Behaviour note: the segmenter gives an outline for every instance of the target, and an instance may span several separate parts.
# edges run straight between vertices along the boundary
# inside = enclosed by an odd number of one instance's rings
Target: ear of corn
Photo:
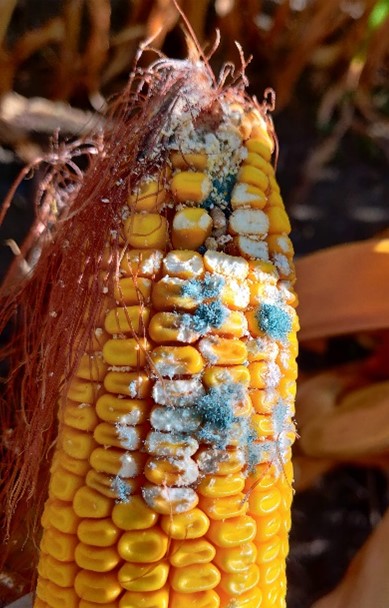
[[[133,175],[128,175],[128,201],[122,210],[122,223],[117,225],[120,269],[112,281],[111,261],[115,247],[108,231],[103,262],[105,270],[96,277],[105,298],[93,330],[98,339],[90,340],[60,400],[59,430],[47,502],[44,509],[35,608],[275,608],[285,606],[285,558],[288,552],[292,473],[289,450],[294,438],[293,415],[297,323],[295,311],[293,249],[288,236],[290,228],[271,164],[274,145],[265,109],[247,100],[238,90],[215,91],[203,66],[185,63],[179,69],[190,72],[171,106],[171,113],[156,140],[164,160],[133,186]]]

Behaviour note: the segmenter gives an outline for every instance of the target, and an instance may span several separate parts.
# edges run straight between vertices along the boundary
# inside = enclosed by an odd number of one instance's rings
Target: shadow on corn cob
[[[35,608],[280,608],[285,605],[285,572],[292,491],[291,445],[294,438],[293,415],[297,354],[293,251],[288,235],[290,228],[272,166],[274,139],[267,106],[246,97],[243,76],[232,87],[217,83],[205,59],[183,61],[158,60],[148,71],[134,71],[128,90],[117,101],[96,156],[41,255],[33,275],[6,297],[1,321],[8,320],[18,303],[20,329],[14,345],[24,351],[22,374],[11,375],[8,398],[18,395],[25,432],[15,468],[8,472],[7,498],[9,516],[22,497],[44,496],[40,460],[52,458],[48,495],[43,512]],[[49,448],[57,434],[53,456]]]

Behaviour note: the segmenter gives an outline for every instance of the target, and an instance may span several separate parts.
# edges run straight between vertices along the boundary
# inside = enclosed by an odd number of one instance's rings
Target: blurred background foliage
[[[303,324],[300,361],[300,386],[296,412],[302,441],[295,448],[296,486],[289,564],[288,608],[388,608],[389,559],[384,558],[388,544],[387,524],[389,452],[388,319],[381,287],[387,280],[389,245],[386,239],[364,241],[345,265],[345,249],[339,248],[323,258],[305,257],[298,264]],[[385,234],[389,221],[389,0],[177,0],[201,45],[208,53],[213,49],[218,29],[222,39],[209,60],[216,73],[229,61],[240,67],[239,41],[248,62],[249,92],[261,100],[266,87],[274,87],[277,103],[274,119],[279,140],[278,178],[292,222],[295,249],[298,257],[322,248]],[[172,0],[0,0],[0,202],[22,166],[55,151],[52,134],[59,130],[58,138],[71,140],[88,134],[102,118],[108,102],[126,83],[141,41],[152,38],[151,46],[172,57],[183,58],[188,53],[182,23]],[[28,231],[33,213],[32,201],[42,174],[38,171],[19,188],[0,230],[0,275],[4,273]],[[0,581],[0,607],[28,592],[33,549],[25,542],[25,529],[21,530]],[[157,55],[147,50],[139,61],[145,68]],[[369,264],[376,269],[373,280],[369,279]],[[346,571],[357,550],[363,546],[362,551]],[[2,441],[6,448],[8,434],[5,429]],[[340,321],[340,309],[350,312]],[[331,330],[322,331],[326,320]],[[312,332],[304,332],[310,321]]]

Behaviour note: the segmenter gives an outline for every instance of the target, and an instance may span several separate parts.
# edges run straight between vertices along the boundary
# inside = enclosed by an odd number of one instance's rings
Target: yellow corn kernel
[[[275,581],[279,578],[283,569],[284,565],[282,558],[280,557],[267,564],[262,564],[259,566],[260,576],[263,585],[262,590],[263,588],[264,599],[266,596],[266,586],[273,586],[271,593],[273,594],[277,592],[273,585]]]
[[[117,490],[114,481],[115,478],[110,475],[90,469],[86,476],[85,481],[86,485],[90,488],[97,491],[100,494],[109,498],[117,498]],[[139,489],[139,483],[137,479],[120,479],[123,493],[124,492],[129,496]]]
[[[234,187],[231,198],[231,205],[233,210],[244,208],[262,209],[267,205],[268,200],[264,191],[260,188],[246,183],[238,182]]]
[[[74,580],[78,570],[78,568],[76,564],[72,562],[68,563],[59,561],[50,555],[42,555],[39,567],[39,575],[47,579],[61,587],[69,587],[73,586]]]
[[[257,465],[254,473],[250,473],[246,481],[246,490],[253,488],[262,491],[269,489],[277,484],[278,474],[273,464],[266,463],[262,463]]]
[[[267,608],[262,602],[262,590],[258,587],[254,587],[246,592],[238,596],[234,596],[234,608],[251,608]],[[272,607],[275,608],[276,604]],[[282,608],[280,604],[280,608]]]
[[[144,306],[134,305],[135,306],[119,307],[115,308],[110,311],[105,318],[105,329],[109,334],[126,333],[132,333],[137,335],[143,332],[146,327],[147,327],[150,314],[150,310]]]
[[[82,477],[86,474],[90,467],[88,460],[82,460],[74,458],[70,456],[64,452],[59,452],[54,455],[52,464],[51,471],[55,471],[57,468],[61,467],[67,471],[71,472],[75,475]]]
[[[247,349],[244,343],[237,339],[231,339],[213,336],[214,337],[204,338],[199,342],[199,349],[203,356],[207,360],[212,364],[221,365],[239,365],[244,363],[247,359]]]
[[[283,234],[270,234],[267,239],[269,250],[273,253],[280,253],[285,255],[291,259],[294,254],[294,250],[292,242],[289,237]]]
[[[251,423],[257,439],[264,439],[272,436],[274,431],[274,427],[273,422],[271,416],[259,414],[254,414],[252,417]]]
[[[139,277],[154,278],[160,270],[163,257],[162,251],[155,249],[131,249],[126,250],[120,262],[120,269],[126,275],[136,279]]]
[[[241,543],[239,546],[235,547],[224,548],[220,547],[216,550],[216,554],[214,560],[215,564],[224,572],[229,573],[234,573],[243,572],[251,565],[256,562],[257,548],[253,542],[249,542],[245,543]]]
[[[202,380],[207,387],[212,387],[219,386],[227,382],[237,383],[243,386],[248,386],[250,382],[250,375],[247,368],[243,365],[230,366],[232,367],[212,366],[208,367],[204,372]]]
[[[279,536],[274,536],[268,542],[263,544],[261,543],[258,547],[257,558],[256,560],[258,564],[267,563],[271,562],[279,556],[281,548],[281,540]]]
[[[196,374],[202,371],[204,365],[204,361],[201,355],[196,348],[189,346],[173,346],[169,347],[161,346],[155,348],[151,353],[151,360],[158,374],[164,377],[170,378],[175,375],[179,375]]]
[[[77,546],[75,552],[75,560],[78,566],[94,572],[107,572],[113,570],[119,562],[120,560],[119,556],[115,548],[111,547],[98,547],[80,542]]]
[[[270,207],[267,211],[269,222],[269,234],[289,234],[291,230],[290,222],[288,216],[286,212],[283,208],[277,206],[275,207]]]
[[[156,591],[143,592],[129,591],[125,592],[121,598],[119,604],[119,608],[168,608],[169,600],[169,588],[166,586]]]
[[[189,565],[184,568],[172,568],[172,573],[170,581],[173,589],[180,593],[193,593],[215,588],[219,584],[221,576],[219,570],[211,563],[205,563],[200,568],[196,565]]]
[[[86,570],[81,570],[77,575],[75,581],[75,591],[80,599],[101,604],[106,604],[115,600],[119,596],[122,591],[122,587],[119,582],[116,573],[99,573]]]
[[[267,216],[261,209],[236,209],[231,215],[229,219],[229,229],[232,235],[236,235],[249,236],[262,238],[267,235],[269,228],[269,221]]]
[[[66,534],[72,534],[76,533],[80,520],[80,519],[74,512],[72,507],[69,503],[58,500],[51,500],[47,505],[47,510],[48,526],[43,527],[47,527],[51,526]]]
[[[77,459],[87,459],[90,455],[95,445],[92,435],[64,425],[61,430],[61,447],[66,454]]]
[[[162,516],[161,521],[161,527],[171,539],[184,540],[196,539],[204,536],[209,528],[210,522],[204,512],[197,508],[185,513],[177,514],[171,516]]]
[[[254,390],[249,392],[251,402],[256,413],[263,414],[271,414],[274,406],[278,398],[279,397],[275,391],[270,393],[264,390]]]
[[[218,328],[212,328],[210,332],[212,334],[240,338],[246,335],[248,326],[247,321],[245,317],[243,312],[233,310],[228,312],[228,314],[226,318]]]
[[[142,497],[138,495],[134,495],[129,498],[128,502],[115,504],[112,513],[112,520],[116,526],[122,530],[130,531],[131,530],[141,530],[153,527],[157,522],[159,515],[147,506]]]
[[[226,594],[235,595],[239,595],[248,591],[258,584],[260,576],[259,567],[255,564],[251,564],[247,569],[241,572],[227,573],[222,573],[220,585]]]
[[[92,545],[95,547],[110,547],[116,544],[120,536],[120,529],[115,525],[109,517],[96,520],[90,519],[83,519],[79,524],[77,530],[77,535],[79,540],[87,545]]]
[[[245,310],[249,304],[250,292],[248,285],[244,282],[229,277],[222,288],[220,296],[222,304],[233,310]]]
[[[164,273],[172,277],[183,279],[192,279],[201,277],[204,273],[204,265],[202,256],[195,251],[182,249],[183,250],[175,250],[171,251],[164,257],[163,266]]]
[[[209,588],[209,590],[192,593],[181,593],[173,591],[171,592],[169,608],[220,608],[220,599],[218,594]]]
[[[78,367],[75,374],[78,378],[95,381],[100,381],[104,378],[106,371],[107,366],[101,356],[92,355],[84,353],[82,356]]]
[[[177,201],[182,202],[192,201],[198,203],[203,201],[208,195],[211,189],[211,183],[207,175],[201,172],[181,171],[174,175],[171,181],[171,190]]]
[[[120,421],[120,424],[114,425],[106,422],[98,424],[96,427],[93,435],[96,442],[107,447],[111,446],[116,447],[123,448],[127,450],[137,450],[141,447],[143,438],[145,434],[145,429],[141,426],[127,426]]]
[[[99,390],[99,385],[95,383],[90,382],[74,377],[71,382],[67,394],[67,398],[78,403],[94,404],[97,398]]]
[[[181,310],[188,311],[193,310],[197,307],[198,301],[188,296],[183,293],[186,284],[185,280],[175,277],[166,276],[154,284],[152,290],[152,302],[156,310],[170,311]]]
[[[174,434],[170,432],[152,431],[147,436],[144,445],[148,454],[159,456],[159,457],[164,456],[171,458],[186,458],[194,454],[198,449],[199,445],[196,439],[187,435],[179,434]]]
[[[169,538],[156,526],[148,529],[127,531],[121,537],[118,544],[118,549],[120,556],[128,562],[150,563],[159,561],[165,557],[168,548]]]
[[[248,184],[260,189],[261,191],[266,192],[269,186],[269,177],[260,169],[252,165],[243,165],[239,170],[237,178],[239,182]]]
[[[49,608],[47,603],[40,598],[37,593],[38,589],[37,588],[34,602],[34,608]],[[38,581],[39,586],[41,587],[41,585],[42,585],[40,581]]]
[[[236,473],[232,474],[222,476],[207,475],[202,478],[196,489],[200,495],[213,498],[220,498],[234,495],[242,491],[245,486],[245,476],[241,473]]]
[[[118,580],[122,587],[130,591],[147,592],[152,591],[156,591],[163,588],[166,583],[169,572],[169,564],[162,561],[156,564],[147,564],[127,563],[122,566],[118,573]]]
[[[60,562],[70,562],[74,561],[74,554],[78,541],[77,536],[73,534],[65,534],[54,528],[46,528],[41,541],[41,547],[42,551],[47,553]]]
[[[78,490],[73,500],[73,507],[76,514],[82,518],[104,518],[110,516],[114,502],[113,500],[100,494],[95,490],[86,486],[84,486]]]
[[[205,152],[201,153],[197,153],[177,151],[178,152],[172,152],[170,159],[173,166],[175,168],[181,169],[192,168],[196,169],[200,171],[204,171],[207,167],[208,163],[208,157]]]
[[[172,229],[172,240],[173,246],[177,249],[198,249],[211,234],[213,222],[211,217],[204,208],[193,208],[187,207],[177,212],[173,218]]]
[[[98,419],[94,408],[89,404],[85,404],[81,407],[79,403],[74,403],[70,401],[67,401],[62,413],[62,420],[67,426],[84,431],[93,431],[98,421]]]
[[[151,482],[157,485],[176,486],[188,485],[195,482],[197,480],[198,474],[197,466],[193,460],[189,458],[170,458],[152,457],[147,461],[144,471],[145,477]]]
[[[201,448],[196,455],[196,461],[200,470],[204,473],[212,473],[216,475],[226,476],[241,471],[245,463],[245,456],[243,451],[238,448],[229,448],[222,451],[215,448]]]
[[[146,353],[151,347],[148,341],[143,338],[131,338],[127,339],[111,339],[106,342],[103,348],[103,354],[105,361],[111,365],[140,368],[144,367],[146,360]]]
[[[59,466],[51,475],[49,486],[49,492],[50,496],[65,502],[72,501],[76,492],[83,484],[83,478],[77,475],[73,474]]]
[[[175,342],[183,342],[189,344],[198,340],[199,334],[182,325],[182,315],[172,312],[161,312],[155,314],[151,319],[148,330],[150,338],[154,341],[160,344]]]
[[[164,203],[166,199],[166,191],[161,183],[157,180],[143,183],[137,188],[135,192],[130,195],[128,203],[130,208],[138,212],[143,211],[154,211]]]
[[[275,189],[274,190],[274,185],[272,182],[272,189],[269,195],[268,200],[270,206],[273,207],[277,207],[284,208],[284,203],[282,198],[280,194],[279,188]]]
[[[255,539],[257,527],[256,522],[252,517],[245,515],[232,518],[225,521],[219,520],[215,520],[211,521],[211,525],[207,534],[207,538],[218,547],[229,549],[229,548],[238,547],[245,543],[252,541]]]
[[[128,305],[143,304],[148,304],[150,300],[151,288],[151,280],[147,278],[134,276],[136,277],[127,277],[119,279],[117,283],[114,284],[114,298],[121,303]]]
[[[275,487],[274,487],[264,492],[258,491],[255,489],[252,491],[249,497],[249,513],[259,516],[264,516],[274,512],[279,508],[282,499],[280,491]]]
[[[91,602],[86,600],[80,600],[78,608],[101,608],[101,605],[95,602]],[[118,602],[114,601],[114,602],[105,603],[103,608],[119,608],[119,606]]]
[[[77,596],[75,592],[72,588],[68,588],[62,587],[50,581],[45,584],[45,600],[49,607],[64,608],[78,608],[78,600]]]
[[[208,563],[214,560],[216,550],[213,545],[203,538],[197,538],[190,540],[176,540],[172,542],[169,553],[169,560],[172,566],[181,568],[190,565]]]
[[[142,494],[147,505],[157,513],[164,515],[169,515],[189,511],[197,506],[199,499],[196,492],[191,487],[182,488],[166,487],[156,486],[152,484],[145,484],[142,488]]]
[[[126,239],[131,247],[145,249],[149,248],[160,249],[165,249],[168,238],[168,226],[166,218],[157,213],[136,213],[131,215],[124,223],[124,228]]]
[[[272,165],[267,161],[259,154],[255,152],[249,152],[247,156],[243,161],[243,165],[253,166],[254,167],[261,170],[264,174],[268,175],[274,175],[274,169]]]
[[[270,161],[271,155],[271,147],[269,143],[264,143],[264,139],[258,139],[253,137],[246,141],[245,145],[249,152],[253,152],[262,156],[266,161]]]
[[[109,448],[108,449],[97,447],[92,453],[90,457],[90,465],[98,472],[106,473],[110,475],[118,475],[123,479],[135,477],[140,474],[145,460],[145,456],[139,452],[130,453],[124,450]]]
[[[201,497],[200,502],[200,509],[201,507],[211,520],[221,520],[229,518],[234,518],[245,514],[248,509],[248,503],[245,499],[245,495],[242,493],[237,493],[235,495],[216,499],[208,497]]]
[[[248,260],[252,260],[267,261],[269,257],[269,250],[267,242],[263,240],[261,236],[257,235],[251,235],[247,236],[242,234],[234,237],[233,242],[234,245],[237,249],[242,257]]]
[[[101,419],[107,422],[120,422],[124,424],[133,425],[142,424],[146,420],[148,412],[150,408],[150,401],[139,399],[129,399],[119,398],[109,394],[105,394],[100,397],[96,404],[96,412]],[[123,381],[119,383],[115,378],[111,379],[109,385],[112,391],[115,388],[119,388],[126,383],[126,378],[123,378]],[[132,390],[128,388],[136,374],[121,374],[120,379],[126,375],[128,382],[127,387],[127,391]]]

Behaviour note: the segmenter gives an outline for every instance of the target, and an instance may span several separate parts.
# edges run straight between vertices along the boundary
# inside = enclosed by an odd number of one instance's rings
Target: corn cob
[[[160,61],[155,68],[156,80],[167,80],[173,69],[181,76],[180,86],[171,87],[168,113],[150,83],[149,105],[165,117],[158,131],[149,134],[144,153],[124,178],[114,174],[115,157],[110,159],[114,182],[106,197],[95,199],[95,212],[117,197],[120,212],[106,229],[96,278],[88,280],[102,294],[92,322],[86,312],[79,329],[86,338],[73,346],[69,358],[76,362],[60,394],[58,438],[52,463],[48,498],[44,506],[35,608],[280,608],[285,605],[285,572],[292,491],[291,445],[294,439],[293,414],[297,355],[294,280],[290,226],[281,198],[272,163],[274,140],[267,108],[247,99],[239,88],[218,88],[203,63]],[[149,153],[148,171],[139,170]]]

